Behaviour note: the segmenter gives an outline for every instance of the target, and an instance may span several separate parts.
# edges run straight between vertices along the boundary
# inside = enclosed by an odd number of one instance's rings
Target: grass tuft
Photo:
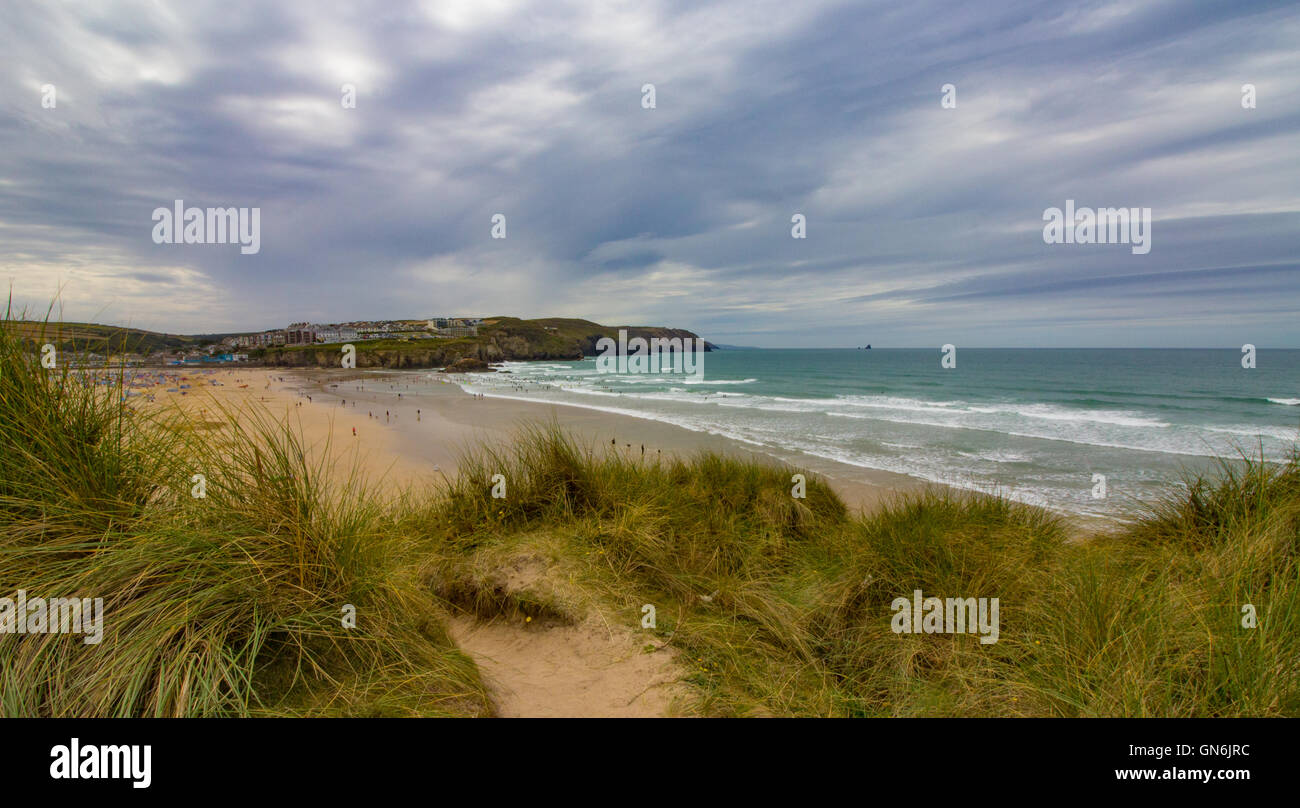
[[[294,429],[256,412],[229,414],[222,434],[186,430],[180,413],[140,414],[123,404],[123,374],[43,367],[7,319],[0,323],[0,591],[5,597],[103,598],[103,639],[90,645],[75,633],[0,633],[0,712],[7,716],[243,716],[257,714],[485,714],[491,710],[475,667],[450,641],[415,572],[421,549],[395,529],[394,517],[362,480],[339,476],[315,461]],[[206,478],[206,497],[192,496],[196,473]],[[355,628],[344,625],[345,607],[355,608]]]

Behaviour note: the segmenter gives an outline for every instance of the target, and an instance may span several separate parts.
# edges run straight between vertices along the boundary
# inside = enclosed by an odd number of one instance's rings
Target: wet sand
[[[155,386],[146,392],[157,400],[144,406],[178,405],[213,421],[219,408],[232,412],[255,405],[301,429],[307,446],[329,453],[343,471],[356,464],[368,479],[394,489],[436,483],[455,474],[458,458],[467,450],[480,444],[503,449],[523,425],[555,423],[582,443],[603,450],[617,450],[630,458],[683,457],[705,450],[766,463],[787,465],[817,475],[829,483],[852,509],[873,510],[894,494],[941,486],[910,476],[844,464],[775,447],[755,447],[727,437],[695,431],[660,421],[573,406],[511,398],[477,397],[460,390],[455,376],[427,371],[369,371],[318,369],[285,369],[235,366],[216,369],[167,368],[163,371],[185,381]],[[1113,522],[1068,516],[1080,538],[1113,529]],[[163,388],[179,383],[190,384],[190,389],[167,394]],[[147,396],[136,396],[132,402],[143,402]]]
[[[454,473],[458,456],[466,449],[481,444],[503,447],[524,423],[556,423],[586,445],[619,451],[634,459],[689,455],[707,450],[779,465],[783,459],[729,438],[699,432],[658,421],[547,402],[473,396],[462,391],[449,376],[435,374],[433,383],[412,384],[411,372],[395,373],[311,370],[265,371],[277,400],[312,398],[307,410],[337,413],[334,441],[351,439],[350,426],[358,425],[360,438],[383,432],[388,436],[376,442],[394,455],[393,478],[402,481]],[[871,509],[893,492],[920,489],[930,484],[904,475],[861,468],[800,455],[792,464],[825,478],[851,507]]]

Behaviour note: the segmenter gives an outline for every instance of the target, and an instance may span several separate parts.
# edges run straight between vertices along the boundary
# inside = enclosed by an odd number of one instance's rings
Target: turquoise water
[[[812,350],[723,350],[704,355],[704,381],[669,374],[598,374],[595,361],[507,363],[505,373],[468,375],[462,387],[485,395],[538,399],[635,415],[734,438],[794,460],[803,454],[977,490],[996,490],[1017,499],[1068,512],[1122,519],[1185,472],[1211,468],[1213,457],[1247,452],[1280,461],[1290,452],[1300,428],[1300,350],[1260,350],[1256,369],[1242,369],[1240,352],[1232,350],[1095,349],[958,349],[956,368],[942,369],[938,349]],[[1106,475],[1106,498],[1094,498],[1094,473]]]

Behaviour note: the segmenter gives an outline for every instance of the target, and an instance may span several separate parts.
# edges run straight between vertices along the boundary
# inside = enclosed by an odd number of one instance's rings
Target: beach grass
[[[564,613],[598,607],[608,621],[639,628],[644,605],[654,605],[657,626],[643,631],[654,647],[676,648],[705,715],[884,716],[1274,716],[1300,713],[1300,589],[1300,466],[1240,458],[1214,479],[1193,478],[1129,527],[1079,541],[1063,518],[1007,499],[940,489],[900,496],[870,515],[851,514],[825,484],[810,478],[804,500],[792,497],[792,470],[705,454],[689,459],[641,460],[620,452],[580,446],[553,427],[524,429],[509,450],[473,452],[461,466],[461,473],[412,530],[435,534],[440,551],[427,562],[434,591],[456,591],[462,601],[475,582],[500,596],[499,570],[535,558],[561,571],[542,585],[512,593],[515,602],[535,602]],[[927,596],[1000,599],[998,642],[981,644],[975,634],[894,633],[891,604],[916,590]],[[504,499],[491,496],[494,474],[508,481]],[[1243,626],[1247,605],[1257,618],[1254,627]]]
[[[61,634],[0,634],[0,715],[13,716],[493,715],[494,707],[473,660],[459,650],[447,629],[450,614],[576,622],[592,617],[641,633],[646,653],[671,653],[691,694],[690,714],[729,716],[1288,716],[1300,713],[1300,461],[1274,465],[1249,456],[1223,460],[1219,475],[1185,480],[1133,524],[1083,538],[1059,515],[998,497],[938,489],[898,496],[872,513],[852,513],[824,480],[808,474],[803,497],[793,496],[797,470],[709,453],[647,459],[602,446],[584,446],[552,425],[525,426],[509,445],[472,450],[442,487],[392,496],[349,469],[332,467],[292,424],[253,409],[217,413],[222,429],[193,429],[194,417],[173,409],[137,410],[123,403],[124,370],[89,373],[41,366],[28,329],[21,334],[0,321],[0,595],[103,598],[105,631],[99,645]],[[982,644],[975,633],[895,633],[892,604],[918,590],[927,597],[999,599],[998,642]]]
[[[295,429],[266,417],[242,412],[222,438],[189,429],[181,412],[138,413],[123,404],[122,372],[85,373],[64,367],[46,368],[8,328],[0,325],[0,592],[50,598],[103,598],[104,634],[99,644],[68,634],[0,633],[0,713],[11,716],[479,715],[491,713],[476,667],[450,642],[434,605],[415,578],[411,543],[393,529],[392,516],[362,479],[350,478],[341,483],[306,452]]]

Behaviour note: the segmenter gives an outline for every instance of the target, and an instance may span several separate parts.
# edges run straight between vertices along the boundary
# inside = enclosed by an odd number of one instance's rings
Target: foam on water
[[[495,397],[550,401],[665,422],[761,447],[796,464],[800,453],[853,466],[895,472],[972,490],[998,490],[1011,497],[1060,510],[1122,518],[1132,503],[1175,481],[1184,469],[1212,468],[1204,458],[1235,456],[1243,445],[1273,461],[1284,460],[1295,445],[1300,419],[1287,413],[1300,399],[1267,395],[1257,387],[1300,388],[1300,352],[1270,352],[1270,370],[1243,373],[1233,352],[1103,351],[978,351],[965,351],[961,373],[938,370],[937,353],[922,351],[745,351],[706,355],[704,380],[673,374],[598,374],[594,362],[504,363],[509,374],[469,374],[458,381],[465,390]],[[1091,498],[1093,473],[1106,473],[1113,496],[1098,501]],[[744,391],[715,389],[743,385]]]

